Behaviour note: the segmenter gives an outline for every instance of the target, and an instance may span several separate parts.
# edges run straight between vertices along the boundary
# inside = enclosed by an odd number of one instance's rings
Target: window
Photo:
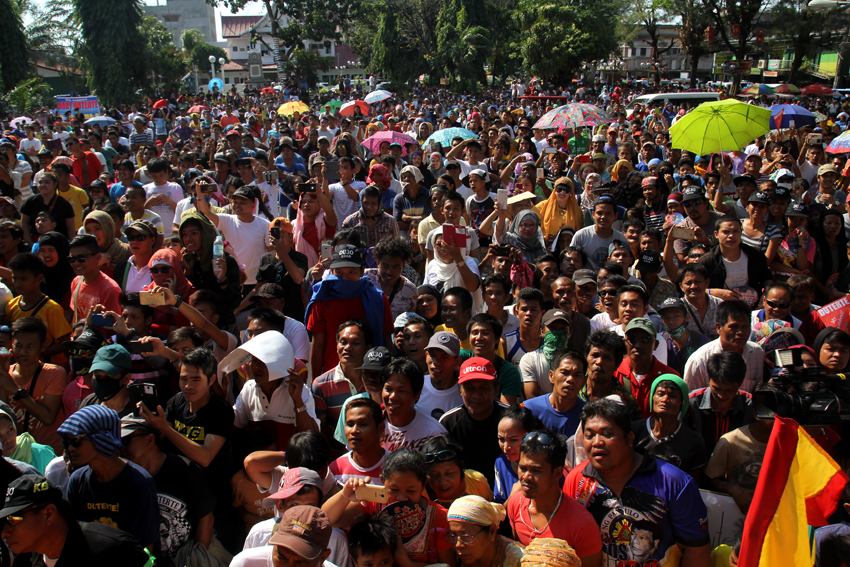
[[[642,57],[646,57],[647,55],[647,48],[640,48],[639,52],[639,56]]]
[[[232,50],[233,52],[237,52],[238,50],[238,46],[233,45]]]
[[[179,21],[180,17],[180,15],[164,15],[162,20],[166,23],[175,23]]]

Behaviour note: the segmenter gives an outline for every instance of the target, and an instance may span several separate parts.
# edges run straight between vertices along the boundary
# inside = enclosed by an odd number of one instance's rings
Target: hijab
[[[442,324],[441,313],[441,294],[435,287],[424,283],[417,288],[417,298],[422,295],[431,295],[437,300],[437,312],[435,316],[427,321],[435,327]]]
[[[390,187],[391,183],[391,176],[389,170],[384,166],[380,164],[374,164],[369,170],[369,175],[367,179],[367,183],[377,186],[381,191],[382,193]]]
[[[52,267],[45,266],[44,277],[40,287],[42,292],[46,294],[50,299],[61,305],[64,299],[70,290],[72,282],[76,274],[72,266],[68,263],[67,258],[69,251],[69,243],[67,237],[56,231],[46,233],[39,238],[39,247],[52,246],[56,251],[58,258],[57,264]]]
[[[89,222],[96,222],[100,225],[105,235],[107,243],[105,247],[100,248],[101,253],[109,255],[110,259],[110,270],[114,270],[115,266],[119,263],[126,260],[130,257],[130,251],[129,247],[115,238],[115,226],[111,216],[107,213],[103,211],[93,211],[85,217],[83,227]]]
[[[155,252],[151,257],[148,263],[148,267],[151,268],[166,261],[172,268],[173,277],[175,282],[172,287],[173,293],[178,294],[186,301],[196,290],[187,279],[183,270],[182,262],[174,251],[169,248],[163,248]],[[153,281],[142,289],[148,292],[158,285]]]
[[[298,206],[296,218],[293,227],[293,240],[296,250],[307,256],[308,266],[314,266],[318,263],[319,259],[318,251],[304,238],[304,232],[306,224],[304,218],[304,214],[300,206]],[[324,217],[324,210],[320,208],[320,210],[314,221],[318,237],[319,244],[326,238],[327,229]]]
[[[511,222],[508,232],[504,235],[504,239],[509,244],[519,249],[527,263],[532,264],[539,257],[546,254],[546,251],[543,236],[540,228],[541,222],[537,213],[530,209],[526,209],[519,212]],[[532,218],[537,225],[536,234],[529,238],[521,237],[519,228],[522,222],[527,218]]]
[[[611,179],[616,182],[625,181],[620,179],[619,178],[619,171],[622,167],[626,167],[629,173],[635,169],[632,164],[629,160],[621,159],[614,164],[611,170]]]
[[[567,195],[567,204],[563,212],[558,202],[557,191],[553,189],[548,198],[535,206],[533,210],[540,216],[542,227],[542,233],[544,240],[554,239],[558,234],[562,226],[568,225],[577,230],[584,227],[582,211],[576,199],[572,180],[566,177],[560,177],[555,182],[555,187],[566,184],[570,189]]]
[[[427,284],[434,287],[442,283],[441,290],[447,290],[453,287],[467,287],[464,283],[458,267],[454,262],[446,263],[441,260],[435,250],[434,258],[430,261],[426,272]],[[475,314],[482,312],[483,305],[483,297],[481,284],[478,289],[472,293],[473,299],[473,306],[472,313]],[[435,243],[436,236],[442,236],[443,231],[443,227],[439,226],[429,233],[429,240]],[[460,249],[464,260],[468,257],[467,250],[465,247]]]

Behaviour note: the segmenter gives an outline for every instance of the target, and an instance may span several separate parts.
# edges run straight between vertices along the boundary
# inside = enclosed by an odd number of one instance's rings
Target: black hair
[[[728,300],[720,303],[717,308],[716,313],[716,323],[722,327],[727,323],[730,318],[745,318],[749,321],[751,317],[751,310],[748,304],[742,300]]]
[[[846,347],[850,347],[850,335],[842,330],[835,330],[825,336],[818,350],[819,355],[823,344],[838,345]]]
[[[48,329],[44,321],[37,317],[23,317],[14,321],[11,327],[11,335],[14,339],[18,334],[30,333],[37,334],[39,338],[40,343],[45,343]]]
[[[184,340],[190,340],[192,344],[195,348],[203,346],[204,341],[201,335],[194,327],[188,326],[176,327],[171,331],[169,333],[167,337],[167,345],[173,345]]]
[[[538,266],[543,263],[557,263],[556,258],[551,254],[545,254],[534,260],[534,266]]]
[[[455,190],[448,190],[444,196],[442,202],[444,205],[448,201],[454,201],[460,203],[463,209],[465,205],[465,201],[463,197],[460,193]]]
[[[161,157],[159,156],[154,158],[147,162],[147,168],[148,172],[153,173],[160,173],[169,171],[171,169],[171,165],[167,158]]]
[[[368,321],[359,319],[352,319],[342,323],[337,330],[336,337],[337,343],[343,330],[349,327],[358,327],[363,334],[366,346],[374,344],[375,336],[375,331]]]
[[[392,452],[387,456],[382,468],[381,477],[385,485],[390,478],[395,474],[408,472],[414,474],[424,485],[427,481],[428,470],[429,468],[422,453],[410,448],[405,448]]]
[[[604,261],[599,264],[599,269],[605,269],[608,273],[610,275],[624,276],[624,271],[622,265],[616,262],[612,261]]]
[[[355,561],[361,556],[370,556],[385,550],[394,554],[397,547],[398,536],[393,521],[389,516],[380,514],[371,516],[365,514],[358,517],[350,528],[347,536],[349,553]]]
[[[92,235],[86,234],[74,236],[69,245],[69,250],[75,248],[83,248],[92,254],[98,254],[100,251],[96,238]],[[0,223],[0,231],[3,228],[2,223]]]
[[[537,301],[542,310],[545,302],[544,296],[541,290],[531,287],[527,287],[518,291],[516,297],[516,304],[518,305],[521,300],[527,302],[532,301]]]
[[[818,559],[818,567],[840,567],[847,564],[847,558],[850,557],[850,534],[844,534],[841,535],[833,534],[827,536],[820,542],[820,553]]]
[[[180,364],[188,366],[192,366],[196,368],[206,377],[211,380],[216,378],[217,370],[217,361],[212,351],[202,347],[198,347],[184,354],[180,359]]]
[[[506,419],[510,419],[519,424],[525,432],[529,432],[546,428],[541,420],[528,409],[518,404],[508,407],[503,413],[500,421]]]
[[[706,366],[707,373],[710,380],[714,380],[720,383],[741,385],[746,375],[747,365],[740,353],[729,351],[724,351],[712,355],[707,359]]]
[[[360,200],[362,204],[364,198],[369,197],[373,197],[378,199],[380,206],[381,193],[380,189],[373,185],[369,185],[363,189],[360,193]]]
[[[467,333],[471,333],[472,327],[477,324],[486,324],[490,326],[497,342],[496,346],[498,349],[498,343],[503,331],[503,324],[494,316],[486,312],[484,313],[479,313],[473,316],[470,320],[467,327]]]
[[[132,174],[135,170],[135,166],[132,161],[128,159],[125,159],[120,161],[115,167],[115,169],[122,168],[128,169]]]
[[[608,330],[597,330],[588,337],[585,347],[585,358],[589,355],[590,350],[594,347],[607,349],[612,352],[616,361],[621,361],[626,354],[627,350],[623,338],[619,336],[616,332]]]
[[[586,266],[588,262],[588,258],[583,246],[577,245],[571,245],[561,251],[559,258],[559,264],[563,260],[563,256],[565,256],[569,253],[575,252],[579,253],[582,260],[582,267]]]
[[[779,288],[784,290],[789,293],[789,294],[793,301],[795,294],[793,288],[789,284],[785,282],[772,282],[766,283],[763,294],[765,298],[771,290],[775,288]]]
[[[369,397],[357,397],[351,399],[346,406],[345,413],[342,417],[344,423],[346,418],[347,412],[353,409],[364,407],[369,409],[375,421],[376,426],[380,426],[383,422],[383,411],[380,405]]]
[[[195,307],[200,304],[205,304],[211,307],[214,313],[220,315],[221,303],[219,295],[214,291],[206,289],[198,289],[190,298],[189,302],[192,307]]]
[[[359,232],[352,228],[348,229],[344,229],[336,232],[332,240],[333,247],[336,247],[341,241],[345,240],[357,248],[362,248],[362,240]]]
[[[418,364],[406,357],[398,357],[389,363],[382,371],[382,383],[387,382],[391,376],[398,374],[402,375],[409,381],[411,388],[415,394],[420,394],[424,386],[424,375]]]
[[[249,324],[252,321],[257,320],[263,323],[273,330],[283,333],[286,323],[286,316],[278,310],[266,308],[258,308],[251,311],[248,320]]]
[[[624,437],[632,432],[630,413],[626,406],[615,401],[603,398],[598,400],[591,401],[586,404],[582,410],[580,417],[582,428],[585,428],[588,420],[592,418],[597,417],[609,420],[623,431]]]
[[[28,272],[36,276],[44,274],[45,268],[44,262],[40,256],[30,253],[20,253],[15,256],[9,261],[8,268],[14,272]]]
[[[426,335],[430,338],[434,333],[434,326],[427,320],[420,317],[410,317],[403,328],[405,329],[409,327],[416,326],[422,326]]]
[[[737,216],[730,214],[726,214],[717,219],[715,223],[715,232],[719,231],[722,224],[728,222],[733,223],[737,223],[740,228],[741,224],[741,220]]]
[[[119,296],[119,303],[122,308],[127,307],[132,307],[141,309],[144,319],[152,318],[154,314],[154,310],[152,306],[148,305],[142,305],[140,301],[140,297],[138,292],[122,292]]]
[[[680,283],[684,280],[684,276],[689,273],[697,274],[703,277],[708,282],[710,278],[709,272],[706,266],[698,262],[694,263],[688,263],[681,267],[678,278]]]
[[[531,455],[543,454],[546,462],[551,466],[553,471],[560,467],[563,467],[567,457],[567,445],[563,436],[557,433],[544,429],[532,432],[538,435],[525,439],[531,434],[528,434],[524,437],[519,450],[520,454]],[[544,444],[540,439],[543,435],[548,435],[553,441],[548,444]]]
[[[400,259],[405,262],[409,261],[413,255],[410,244],[403,239],[397,236],[387,235],[376,244],[373,250],[373,257],[379,261],[383,257],[392,257]]]
[[[482,291],[486,290],[490,285],[496,284],[502,286],[506,294],[510,294],[511,284],[507,278],[503,275],[499,273],[495,273],[485,277],[481,287]]]
[[[446,297],[453,296],[458,298],[461,306],[464,311],[468,310],[471,311],[473,306],[473,299],[471,293],[465,287],[456,286],[445,291],[443,295],[443,300],[444,302]]]
[[[598,281],[597,286],[601,289],[603,285],[607,284],[611,284],[615,285],[618,289],[627,285],[628,283],[624,276],[611,274],[605,276]]]
[[[317,431],[302,431],[292,436],[286,448],[285,458],[287,467],[291,468],[298,467],[303,467],[318,473],[327,469],[330,463],[330,448],[327,441],[323,435]]]
[[[131,191],[140,193],[142,196],[146,198],[146,191],[144,187],[145,186],[140,186],[132,185],[128,187],[127,187],[125,191],[125,195]]]
[[[649,296],[645,289],[639,285],[633,284],[628,284],[621,287],[617,290],[617,296],[618,300],[625,293],[634,293],[640,296],[645,306],[649,306]]]
[[[424,455],[431,453],[436,453],[443,450],[448,450],[452,451],[456,454],[452,459],[448,459],[440,462],[454,461],[462,471],[465,470],[463,456],[464,448],[459,444],[450,439],[447,434],[439,434],[427,438],[422,445],[419,450]]]
[[[625,233],[628,228],[634,226],[638,227],[641,232],[645,229],[646,226],[645,223],[638,219],[633,218],[629,218],[622,223],[622,228],[621,232]]]
[[[339,158],[338,161],[340,163],[348,163],[352,170],[356,169],[355,168],[354,160],[350,157],[351,151],[350,147],[347,140],[337,140],[337,146],[343,145],[348,151],[348,155]]]
[[[649,227],[641,231],[640,237],[648,236],[657,240],[660,244],[664,244],[664,236],[663,232],[659,229],[654,227]]]
[[[582,373],[586,374],[588,365],[587,363],[587,359],[577,352],[569,350],[562,350],[564,351],[555,352],[550,366],[550,370],[553,370],[559,367],[561,363],[564,359],[570,359],[579,362],[582,368]]]

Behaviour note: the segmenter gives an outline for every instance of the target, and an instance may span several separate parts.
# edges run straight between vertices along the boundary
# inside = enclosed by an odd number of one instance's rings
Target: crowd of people
[[[372,567],[567,565],[627,567],[736,565],[741,539],[715,546],[701,489],[727,494],[745,516],[753,497],[773,422],[756,419],[752,393],[792,371],[847,372],[850,361],[850,334],[824,323],[818,309],[850,295],[850,171],[844,154],[826,154],[828,142],[850,126],[850,100],[804,100],[826,118],[816,125],[769,133],[737,151],[698,156],[675,147],[668,128],[691,109],[686,105],[625,106],[647,86],[586,84],[563,89],[518,81],[463,97],[431,86],[341,115],[325,98],[310,100],[310,111],[277,112],[281,104],[307,97],[297,87],[196,95],[176,93],[103,112],[115,122],[87,125],[83,116],[44,110],[14,124],[3,120],[0,155],[0,299],[6,315],[0,330],[0,488],[6,488],[1,565],[94,565]],[[610,120],[592,126],[541,130],[534,123],[555,104],[548,96],[597,104]],[[829,527],[817,537],[820,566],[846,565],[850,548],[850,488]],[[850,470],[850,443],[840,425],[805,428],[845,470]],[[468,131],[436,143],[431,136],[452,127]],[[776,364],[778,349],[793,353],[791,364]]]

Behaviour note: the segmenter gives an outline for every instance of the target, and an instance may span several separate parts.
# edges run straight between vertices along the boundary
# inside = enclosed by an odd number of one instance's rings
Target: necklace
[[[562,501],[563,496],[563,492],[559,492],[559,497],[558,502],[555,508],[549,517],[545,525],[539,530],[534,527],[532,518],[531,517],[530,506],[529,509],[529,521],[531,524],[525,522],[524,518],[522,516],[522,509],[520,509],[520,519],[524,525],[530,529],[532,536],[537,536],[543,533],[547,529],[550,524],[552,519],[557,512],[559,508]]]

